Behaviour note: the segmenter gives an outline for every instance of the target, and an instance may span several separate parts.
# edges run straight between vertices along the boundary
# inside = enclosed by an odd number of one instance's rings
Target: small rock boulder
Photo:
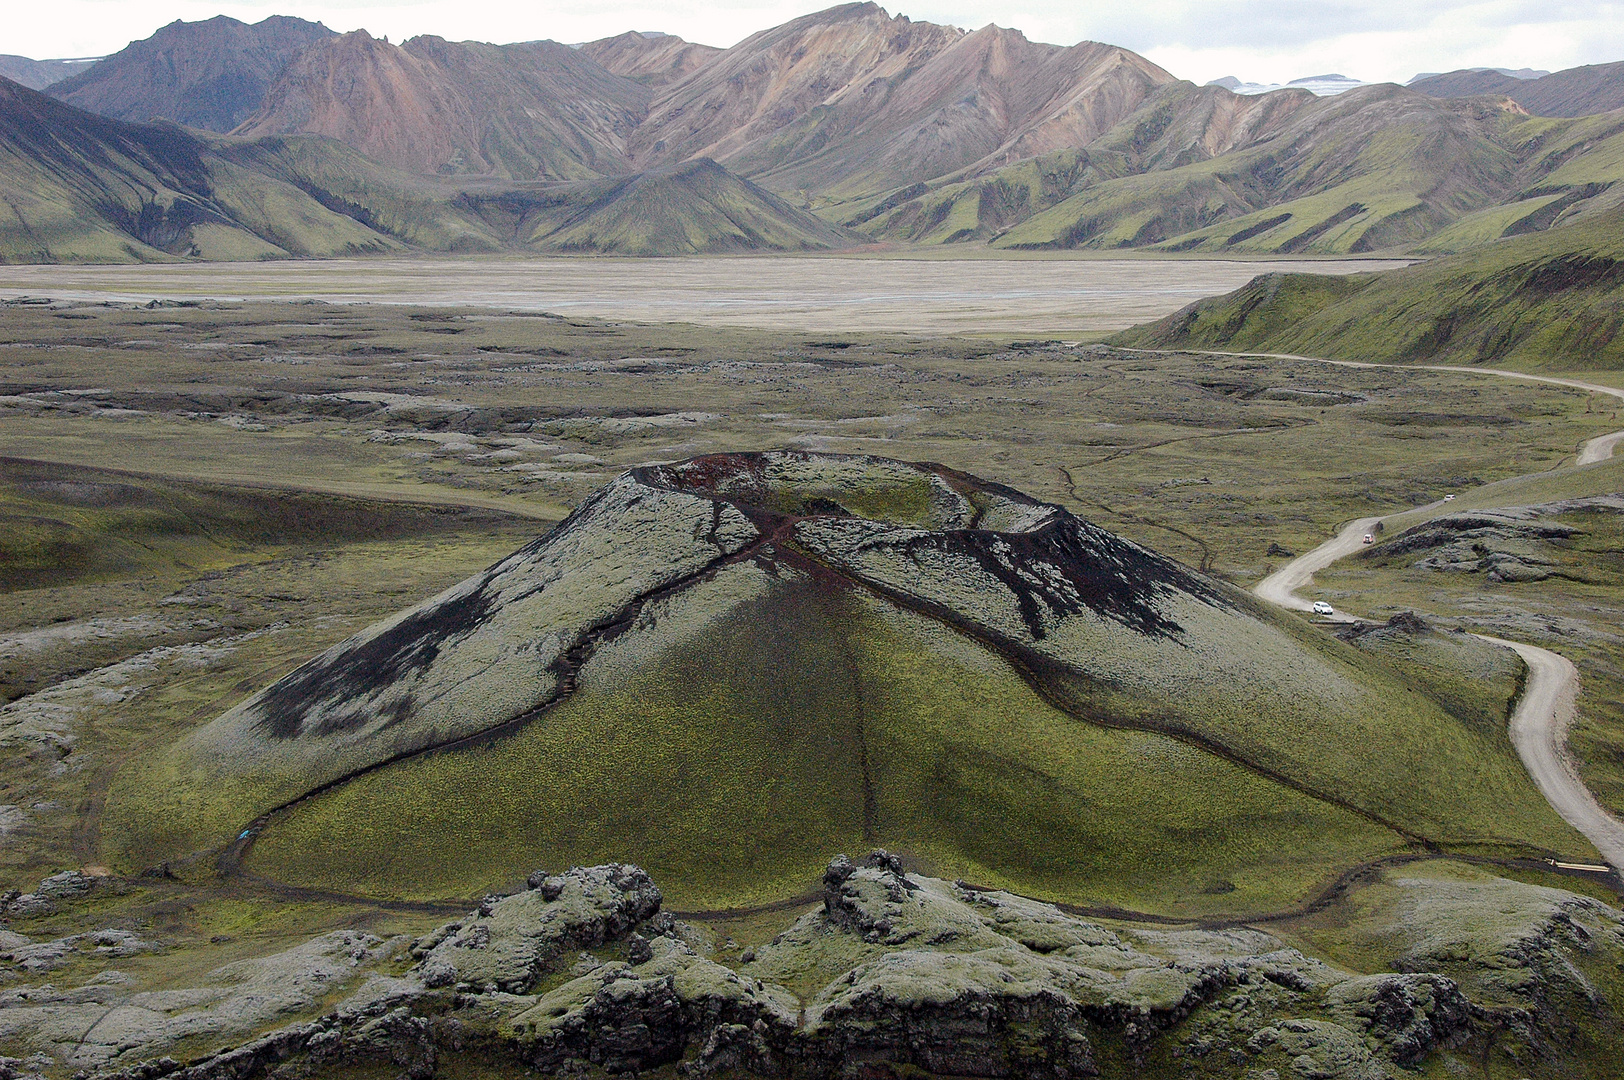
[[[1434,1048],[1451,1046],[1471,1031],[1474,1009],[1453,980],[1439,974],[1419,973],[1411,974],[1383,974],[1348,980],[1330,989],[1325,1000],[1331,1015],[1349,1027],[1359,1027],[1381,1044],[1387,1057],[1403,1066],[1417,1066]]]
[[[679,939],[660,935],[644,943],[642,963],[612,962],[551,992],[504,1024],[503,1034],[514,1041],[528,1065],[550,1072],[581,1061],[611,1073],[641,1071],[679,1060],[694,1043],[700,1052],[690,1066],[706,1072],[727,1067],[766,1070],[792,1039],[799,1011],[797,1000],[784,988],[760,982],[701,957]]]
[[[465,985],[478,991],[528,992],[545,972],[565,953],[626,938],[636,927],[657,914],[663,899],[658,889],[642,869],[623,863],[585,868],[577,867],[556,875],[534,874],[528,890],[511,896],[489,899],[462,921],[448,924],[414,944],[413,952],[422,958],[417,971],[429,987]]]

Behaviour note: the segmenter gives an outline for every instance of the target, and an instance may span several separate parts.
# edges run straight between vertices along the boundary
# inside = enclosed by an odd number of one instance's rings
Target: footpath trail
[[[1605,810],[1583,783],[1566,743],[1567,730],[1575,718],[1579,679],[1576,667],[1561,655],[1533,645],[1477,634],[1484,641],[1515,650],[1528,666],[1528,678],[1510,722],[1510,736],[1522,762],[1543,795],[1560,816],[1589,839],[1610,865],[1624,876],[1624,824]],[[1311,583],[1314,574],[1363,547],[1363,537],[1393,515],[1358,519],[1344,526],[1332,539],[1287,564],[1253,587],[1255,596],[1290,610],[1309,611],[1312,603],[1296,594]],[[1578,380],[1527,374],[1505,370],[1443,365],[1415,365],[1423,370],[1478,374],[1565,386],[1624,399],[1624,390]],[[1584,466],[1609,459],[1624,438],[1624,430],[1590,438],[1579,448],[1576,464]],[[1356,368],[1406,367],[1393,365],[1330,360],[1287,354],[1207,352],[1214,355],[1243,356],[1311,361]],[[1351,622],[1360,620],[1339,613],[1334,621]],[[1440,500],[1414,509],[1425,510],[1443,505]]]

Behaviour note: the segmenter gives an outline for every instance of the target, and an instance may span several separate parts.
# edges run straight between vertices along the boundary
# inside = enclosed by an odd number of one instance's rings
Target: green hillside
[[[296,187],[272,177],[241,170],[214,157],[194,135],[175,125],[131,125],[86,113],[0,79],[0,175],[5,177],[6,199],[0,203],[0,259],[13,262],[85,261],[90,262],[159,261],[171,258],[246,259],[374,253],[399,250],[397,243],[324,206]]]
[[[1475,251],[1381,273],[1342,278],[1296,274],[1265,274],[1226,296],[1203,300],[1157,322],[1125,331],[1112,342],[1133,347],[1190,348],[1284,352],[1360,360],[1499,364],[1556,370],[1624,368],[1624,210],[1612,210],[1570,227],[1494,243]]]

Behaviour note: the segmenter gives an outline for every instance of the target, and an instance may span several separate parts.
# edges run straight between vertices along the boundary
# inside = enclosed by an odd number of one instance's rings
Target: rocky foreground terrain
[[[207,974],[199,986],[142,993],[113,969],[72,987],[39,983],[69,952],[92,951],[107,962],[156,945],[114,930],[40,944],[8,931],[0,942],[15,984],[0,994],[0,1039],[24,1044],[32,1056],[0,1064],[8,1078],[61,1073],[122,1080],[243,1080],[256,1076],[397,1075],[422,1079],[461,1065],[492,1073],[637,1073],[675,1064],[677,1075],[833,1076],[912,1069],[979,1077],[1174,1075],[1377,1079],[1436,1065],[1509,1064],[1537,1075],[1575,1049],[1617,1050],[1624,914],[1596,899],[1500,879],[1390,875],[1403,939],[1391,971],[1360,975],[1313,957],[1260,929],[1145,929],[1076,918],[1049,904],[908,873],[897,858],[879,850],[856,862],[838,855],[823,875],[821,900],[759,947],[746,949],[662,911],[662,892],[639,867],[617,864],[532,874],[525,891],[496,898],[417,940],[342,930]],[[69,872],[6,904],[10,916],[83,901],[102,884]]]

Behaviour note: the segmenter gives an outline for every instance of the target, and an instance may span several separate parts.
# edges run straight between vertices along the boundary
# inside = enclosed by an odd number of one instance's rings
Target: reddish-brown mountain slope
[[[843,5],[797,19],[748,38],[660,96],[631,144],[637,164],[702,156],[725,159],[753,150],[764,162],[774,157],[760,143],[781,142],[781,159],[806,140],[818,141],[809,129],[831,121],[850,128],[849,115],[867,116],[882,111],[900,84],[931,58],[964,36],[960,29],[890,17],[873,3]]]
[[[841,199],[875,197],[920,182],[984,174],[1020,160],[1087,146],[1166,96],[1174,77],[1133,52],[1092,42],[1066,47],[1030,42],[1020,32],[990,25],[974,32],[892,16],[874,3],[851,3],[804,16],[722,51],[663,35],[629,33],[571,48],[548,41],[500,46],[419,36],[398,47],[361,31],[317,41],[284,65],[259,107],[234,132],[249,136],[320,134],[342,141],[383,164],[429,174],[492,176],[526,181],[592,179],[711,158],[777,192],[803,192]],[[1173,126],[1207,156],[1253,138],[1270,123],[1216,97]],[[258,29],[215,20],[213,33]],[[1170,120],[1143,140],[1160,144]],[[125,50],[152,52],[156,38]]]
[[[258,108],[267,90],[284,68],[308,46],[334,36],[323,24],[276,15],[251,26],[223,15],[201,22],[186,23],[178,21],[71,76],[49,85],[48,93],[75,106],[117,119],[141,123],[160,116],[196,128],[222,132],[233,129]]]
[[[420,172],[488,174],[517,179],[575,179],[626,172],[622,142],[645,113],[650,90],[638,83],[614,74],[573,49],[548,41],[499,46],[419,36],[398,47],[358,30],[308,50],[283,73],[260,109],[235,132],[247,136],[316,133],[343,141],[380,162]]]
[[[1447,73],[1414,82],[1411,88],[1435,97],[1446,98],[1492,95],[1508,97],[1536,116],[1575,117],[1592,115],[1624,108],[1624,61],[1608,64],[1590,65],[1563,70],[1535,79],[1519,79],[1493,71],[1460,71]]]
[[[635,161],[643,162],[705,154],[776,189],[860,194],[934,178],[982,161],[1002,163],[1066,146],[1084,146],[1119,122],[1174,77],[1127,50],[1089,42],[1068,48],[1031,42],[1018,32],[991,25],[971,33],[889,15],[871,2],[828,9],[751,37],[659,96],[632,143]]]
[[[586,43],[578,47],[580,52],[612,72],[652,87],[663,87],[686,77],[725,51],[719,48],[685,41],[675,35],[629,31],[619,35]]]

